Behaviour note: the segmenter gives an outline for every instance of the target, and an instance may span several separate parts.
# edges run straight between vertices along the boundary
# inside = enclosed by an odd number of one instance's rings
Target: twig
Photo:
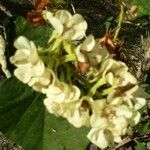
[[[136,137],[132,140],[137,141],[139,140],[141,141],[145,140],[143,141],[147,140],[145,141],[150,141],[150,133],[147,134],[143,135],[142,135],[138,137]]]
[[[120,6],[120,12],[118,20],[118,23],[115,33],[113,40],[113,41],[117,41],[116,40],[119,34],[121,27],[124,17],[124,6],[122,3]]]
[[[113,149],[114,150],[116,150],[122,147],[132,141],[134,139],[130,139],[132,138],[128,136],[127,138],[126,138]]]
[[[133,142],[142,141],[146,141],[144,140],[149,141],[150,141],[150,133],[144,135],[140,135],[142,136],[132,138],[128,136],[127,138],[126,138],[113,149],[114,150],[116,150],[124,146],[129,143],[135,141]]]

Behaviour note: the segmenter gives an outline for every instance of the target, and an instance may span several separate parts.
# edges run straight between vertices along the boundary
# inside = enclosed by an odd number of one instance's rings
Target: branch
[[[129,142],[143,141],[149,141],[150,139],[150,133],[136,137],[132,138],[128,136],[129,137],[127,137],[112,150],[116,150],[126,145],[127,144],[131,143]]]

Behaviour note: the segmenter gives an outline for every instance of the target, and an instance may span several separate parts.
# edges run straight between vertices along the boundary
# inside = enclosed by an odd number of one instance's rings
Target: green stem
[[[107,95],[112,92],[112,90],[115,88],[113,87],[109,87],[111,88],[104,89],[102,93],[103,97],[105,95]]]
[[[106,83],[105,79],[104,78],[100,78],[93,86],[89,91],[88,96],[92,97],[96,92],[97,88],[98,88]]]
[[[122,3],[120,6],[120,14],[119,15],[117,28],[115,32],[115,34],[113,40],[114,41],[116,41],[117,37],[118,37],[121,27],[124,17],[124,6]]]

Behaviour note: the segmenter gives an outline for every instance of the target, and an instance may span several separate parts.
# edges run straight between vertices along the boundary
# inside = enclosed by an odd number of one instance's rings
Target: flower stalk
[[[117,39],[121,28],[122,23],[124,19],[124,7],[123,3],[121,4],[120,5],[120,12],[118,20],[118,22],[115,33],[113,39],[114,43]]]

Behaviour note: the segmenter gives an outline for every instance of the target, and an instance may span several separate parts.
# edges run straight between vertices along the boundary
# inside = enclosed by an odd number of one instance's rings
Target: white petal
[[[16,69],[15,68],[14,74],[16,77],[24,83],[28,83],[30,81],[32,74],[32,70],[30,66],[31,65],[25,65],[20,67]]]
[[[137,124],[138,123],[139,123],[141,115],[139,112],[135,112],[134,111],[133,116],[129,121],[130,125],[133,126]]]
[[[65,102],[68,103],[78,101],[81,94],[81,93],[80,89],[76,86],[68,86],[67,88],[69,89],[68,93],[69,92],[66,98]]]
[[[87,37],[82,44],[81,49],[85,51],[90,52],[93,48],[95,45],[95,40],[93,35],[91,35]]]
[[[135,84],[137,84],[137,80],[131,73],[126,71],[127,70],[121,69],[120,68],[120,72],[119,70],[116,75],[119,75],[121,80],[120,85],[121,86],[125,86],[130,83],[134,85]]]
[[[60,23],[59,19],[55,18],[51,12],[49,11],[45,11],[47,10],[43,11],[43,18],[49,22],[57,32],[60,36],[61,35],[63,31],[63,26],[61,22]]]
[[[60,21],[54,17],[51,17],[49,21],[55,30],[57,31],[58,35],[61,35],[63,32],[64,28]]]
[[[50,78],[51,76],[49,71],[47,70],[46,69],[42,75],[37,77],[38,76],[34,77],[31,77],[33,78],[29,81],[28,85],[31,86],[33,86],[31,87],[35,90],[43,93],[43,89],[45,89],[46,88],[47,90],[47,86],[48,86],[50,82]]]
[[[74,105],[77,105],[73,107],[75,108],[71,110],[72,113],[66,117],[70,123],[74,125],[74,126],[78,128],[82,126],[88,126],[89,128],[90,124],[90,111],[92,111],[92,106],[94,102],[92,98],[88,97],[84,96],[86,97],[82,97],[80,100],[79,98],[80,94],[77,98],[77,99],[76,103],[74,100]],[[70,107],[69,109],[71,109]]]
[[[63,90],[58,87],[54,85],[51,85],[48,87],[48,91],[47,89],[46,94],[48,98],[53,100],[54,101],[58,103],[62,103],[63,102],[65,98],[65,93],[62,91]]]
[[[42,61],[38,61],[37,64],[35,64],[32,68],[33,76],[40,76],[44,73],[45,67],[43,62]]]
[[[122,117],[118,117],[114,116],[112,120],[112,122],[114,127],[111,129],[109,130],[112,130],[112,134],[115,136],[120,136],[126,134],[128,123],[127,119],[126,118],[121,116]]]
[[[28,51],[24,50],[17,50],[14,56],[10,57],[10,62],[14,64],[19,67],[20,66],[25,64],[28,63],[27,59],[28,61],[28,56],[29,52]],[[28,54],[26,53],[28,52]]]
[[[82,51],[80,51],[81,49],[81,45],[80,45],[76,47],[75,51],[76,57],[77,55],[77,60],[80,62],[86,62],[86,59],[84,54],[80,52]]]
[[[73,16],[70,14],[71,13],[65,10],[59,10],[55,13],[55,17],[63,24],[67,23],[71,18]]]
[[[108,126],[108,119],[103,117],[101,117],[97,114],[93,114],[91,117],[90,123],[91,121],[91,126],[94,127],[102,129],[106,129]],[[93,111],[94,111],[94,110],[93,109]]]
[[[30,48],[30,42],[26,37],[22,36],[21,36],[15,40],[14,45],[17,49],[26,49],[30,50],[31,46]]]
[[[145,105],[146,105],[146,100],[143,98],[137,97],[137,99],[136,97],[134,101],[135,103],[135,107],[134,105],[135,110],[139,110],[140,109]]]
[[[128,108],[129,107],[125,105],[121,105],[117,107],[116,111],[116,115],[119,116],[125,116],[127,118],[131,118],[132,116],[132,111]]]
[[[71,28],[75,29],[75,34],[72,38],[72,40],[78,40],[82,39],[85,35],[87,28],[87,24],[83,17],[79,14],[75,14],[70,20],[67,24],[67,28]]]
[[[75,33],[75,30],[73,29],[71,29],[67,31],[63,34],[62,38],[66,40],[69,40],[70,41]]]
[[[100,130],[97,128],[92,128],[88,134],[87,136],[90,141],[98,146],[98,147],[103,149],[107,147],[108,145],[107,137],[106,136],[104,132],[104,130]]]
[[[114,76],[112,72],[109,72],[106,76],[106,81],[111,85],[113,85]]]
[[[49,98],[45,98],[47,99],[44,99],[44,104],[48,111],[48,112],[53,113],[52,107],[53,105],[53,100],[52,102]]]
[[[121,136],[117,136],[115,137],[114,138],[114,142],[119,143],[123,142],[122,141]]]
[[[43,10],[42,15],[44,19],[50,23],[51,23],[50,20],[53,16],[53,13],[49,12],[51,11]]]
[[[75,25],[79,25],[81,22],[81,24],[84,23],[82,24],[86,23],[86,27],[84,26],[82,27],[86,29],[85,30],[87,29],[87,24],[82,15],[78,14],[76,14],[74,15],[73,16],[68,23],[67,26],[69,28]]]
[[[73,111],[72,109],[73,114],[72,115],[67,117],[67,119],[71,124],[77,128],[79,128],[83,126],[89,126],[90,125],[89,112],[87,111],[81,112],[77,109],[75,107]]]
[[[21,36],[22,37],[20,37],[16,40],[14,46],[15,44],[17,48],[18,48],[14,55],[14,57],[13,55],[10,59],[11,63],[12,63],[18,67],[28,63],[32,63],[32,64],[36,63],[39,59],[39,57],[37,53],[37,50],[35,45],[32,41],[28,41],[26,38]],[[22,42],[25,41],[25,43]]]
[[[81,40],[86,34],[87,24],[88,23],[85,22],[81,23],[73,27],[74,31],[75,29],[75,34],[72,38],[72,40]]]

